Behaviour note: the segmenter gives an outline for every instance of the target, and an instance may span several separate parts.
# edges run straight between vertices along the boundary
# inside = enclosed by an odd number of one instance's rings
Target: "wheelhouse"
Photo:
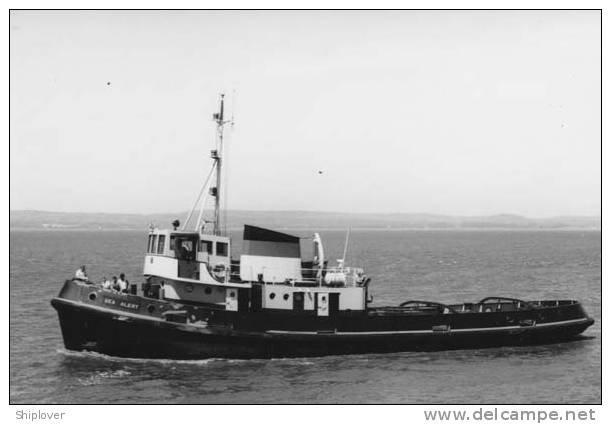
[[[227,237],[208,234],[200,234],[196,232],[188,231],[176,231],[153,228],[149,231],[147,249],[147,256],[155,256],[175,259],[178,261],[195,261],[207,264],[211,267],[217,267],[222,266],[226,268],[230,268],[230,239]],[[145,263],[145,275],[147,273]],[[149,257],[149,263],[152,263]]]

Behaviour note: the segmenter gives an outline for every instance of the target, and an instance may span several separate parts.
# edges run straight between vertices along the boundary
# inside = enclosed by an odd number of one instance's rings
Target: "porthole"
[[[206,295],[210,295],[212,291],[213,290],[209,287],[206,287],[204,291]]]
[[[288,295],[290,294],[284,294],[283,297],[284,300],[288,300],[290,296]]]
[[[155,310],[155,306],[151,304],[150,303],[147,307],[147,311],[150,313],[153,313]]]
[[[233,291],[230,292],[230,297],[233,298],[235,298],[235,292]]]
[[[96,300],[97,296],[98,295],[94,292],[90,293],[88,297],[89,297],[89,300],[94,301]]]
[[[274,299],[275,297],[275,293],[270,293],[269,297],[270,299]]]

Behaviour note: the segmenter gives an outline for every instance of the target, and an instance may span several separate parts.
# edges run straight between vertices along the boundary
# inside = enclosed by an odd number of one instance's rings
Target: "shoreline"
[[[601,228],[589,227],[551,227],[547,228],[525,227],[516,228],[500,227],[439,227],[435,228],[421,227],[350,227],[350,231],[370,231],[389,232],[398,231],[447,232],[534,232],[601,232]],[[131,228],[89,228],[85,227],[75,228],[45,228],[23,227],[9,227],[9,232],[99,232],[139,232],[146,233],[149,229]],[[345,232],[348,228],[328,227],[276,227],[275,230],[288,231],[334,231]],[[229,227],[227,231],[241,231],[243,227]]]

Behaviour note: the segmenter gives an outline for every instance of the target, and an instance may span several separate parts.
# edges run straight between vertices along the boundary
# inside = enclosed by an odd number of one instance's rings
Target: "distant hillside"
[[[544,229],[576,229],[601,230],[601,217],[585,217],[573,216],[538,219],[528,218],[516,215],[500,215],[473,217],[463,217],[427,214],[390,213],[386,214],[285,211],[248,211],[234,210],[227,213],[229,228],[240,228],[245,224],[282,229],[344,229],[348,227],[354,228],[387,229],[506,229],[511,230]],[[187,216],[186,212],[170,214],[149,214],[77,213],[18,210],[10,212],[10,229],[146,229],[152,223],[161,227],[169,227],[174,218],[183,221]]]

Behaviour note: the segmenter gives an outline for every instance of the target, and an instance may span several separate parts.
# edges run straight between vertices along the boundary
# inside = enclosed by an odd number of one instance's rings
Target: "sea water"
[[[16,231],[10,231],[10,402],[15,403],[506,403],[601,403],[601,234],[597,231],[351,231],[347,264],[363,267],[371,278],[375,305],[396,305],[410,299],[452,302],[474,302],[488,296],[510,296],[529,300],[578,299],[596,322],[580,340],[552,345],[418,353],[403,353],[264,360],[230,360],[219,358],[190,361],[115,358],[95,353],[71,352],[64,349],[57,316],[49,301],[80,265],[85,264],[93,281],[125,272],[131,283],[140,282],[147,237],[146,231]],[[322,231],[327,258],[341,257],[344,249],[344,231]],[[240,235],[234,232],[235,253],[239,253]],[[287,231],[307,238],[309,231]],[[312,254],[304,249],[303,256]]]

